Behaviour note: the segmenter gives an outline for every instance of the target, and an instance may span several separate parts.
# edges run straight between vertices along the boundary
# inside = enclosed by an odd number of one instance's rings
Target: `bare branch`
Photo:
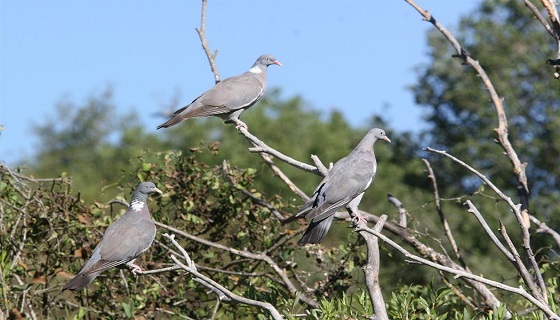
[[[211,279],[198,272],[195,265],[184,248],[177,243],[174,238],[174,235],[170,235],[166,233],[162,235],[167,238],[181,251],[186,262],[186,264],[183,263],[173,255],[171,257],[177,266],[193,275],[195,281],[210,289],[219,296],[220,300],[230,303],[234,301],[240,303],[258,307],[259,308],[267,310],[274,319],[282,320],[283,318],[276,308],[269,303],[245,298],[235,294]]]
[[[526,163],[521,163],[518,156],[510,142],[508,136],[508,130],[507,119],[503,104],[503,99],[500,98],[487,74],[477,61],[470,57],[453,35],[430,14],[429,11],[423,9],[412,0],[404,0],[408,3],[417,11],[421,14],[424,19],[432,24],[439,30],[455,49],[457,53],[456,56],[461,58],[464,62],[472,67],[476,71],[482,82],[488,91],[492,102],[496,110],[498,122],[498,128],[494,129],[498,136],[498,141],[500,145],[506,153],[513,167],[513,172],[516,177],[518,185],[518,191],[523,203],[528,204],[528,197],[529,191],[526,173]],[[524,217],[526,218],[519,221],[528,221],[528,217]],[[524,225],[527,230],[530,225]]]
[[[365,239],[367,251],[367,264],[363,268],[365,278],[365,282],[374,310],[376,319],[381,320],[389,319],[379,283],[379,278],[380,260],[379,253],[378,238],[366,232],[359,231],[360,235]],[[383,226],[387,219],[387,215],[382,215],[376,224],[373,229],[379,232],[382,230]],[[367,228],[367,225],[363,219],[357,218],[355,226],[361,228]],[[348,209],[349,214],[357,216],[357,207],[352,207]]]
[[[402,227],[391,222],[386,222],[383,228],[397,236],[403,241],[411,246],[418,253],[436,263],[458,270],[465,270],[460,265],[456,263],[447,256],[439,253],[429,246],[423,243],[410,233],[410,230]],[[492,292],[483,284],[472,279],[462,278],[463,281],[474,290],[483,298],[481,302],[484,304],[484,307],[495,308],[499,307],[501,303]],[[380,218],[372,214],[362,211],[357,211],[360,215],[365,217],[368,221],[376,223]],[[339,218],[337,212],[337,218]]]
[[[318,156],[312,154],[311,157],[311,158],[315,164],[315,165],[321,174],[322,176],[326,176],[329,170],[321,161]]]
[[[536,18],[544,27],[549,33],[549,34],[557,40],[559,40],[558,34],[556,34],[554,30],[543,15],[541,13],[539,9],[529,0],[524,0],[525,5],[529,8]]]
[[[243,250],[239,250],[206,240],[187,233],[183,231],[156,221],[153,222],[157,225],[178,234],[191,240],[211,247],[229,252],[233,254],[248,258],[254,260],[262,261],[268,264],[282,280],[282,281],[291,294],[295,295],[298,290],[292,282],[284,270],[265,253],[254,253]],[[313,307],[318,307],[318,303],[312,299],[302,294],[300,300]]]
[[[476,218],[492,241],[497,247],[506,257],[509,261],[514,262],[515,260],[513,254],[501,243],[497,237],[493,232],[479,211],[469,199],[464,203],[468,207],[467,211],[472,213]]]
[[[460,253],[454,237],[442,209],[440,200],[439,191],[435,174],[432,169],[431,165],[427,159],[422,159],[426,166],[428,171],[428,176],[432,182],[432,184],[434,191],[434,195],[436,210],[438,214],[443,228],[446,236],[453,250],[456,257],[461,264],[466,270],[470,272],[470,271],[466,263],[463,259]]]
[[[214,75],[215,81],[217,84],[220,80],[220,76],[215,61],[215,59],[218,53],[218,49],[212,54],[207,43],[205,32],[206,22],[206,18],[207,0],[202,0],[201,19],[201,23],[200,28],[196,29],[200,39],[202,47],[205,52],[209,62],[211,70]]]
[[[513,243],[510,238],[504,225],[500,219],[500,232],[505,240],[510,250],[513,254],[514,259],[513,263],[516,268],[527,286],[531,291],[533,296],[539,299],[545,303],[547,303],[546,298],[546,288],[543,281],[539,283],[543,283],[540,292],[527,269],[524,265],[522,260]],[[540,271],[535,273],[540,275]]]
[[[499,189],[485,176],[464,162],[444,151],[433,149],[428,147],[425,150],[442,155],[446,156],[475,174],[483,181],[503,200],[509,205],[515,216],[522,232],[523,249],[524,249],[532,268],[533,268],[535,272],[540,274],[536,277],[540,281],[539,285],[541,288],[545,288],[544,280],[542,280],[542,276],[540,273],[538,264],[536,261],[535,256],[530,244],[530,236],[527,223],[525,221],[525,217],[520,209],[521,205],[514,204],[510,197],[507,196]]]
[[[291,165],[299,169],[319,175],[321,175],[320,171],[315,167],[302,162],[296,160],[290,157],[283,154],[267,145],[249,132],[247,128],[241,127],[240,126],[239,131],[254,147],[248,149],[252,152],[266,153],[275,157],[286,163]]]
[[[535,217],[531,215],[530,218],[532,222],[538,226],[538,229],[535,231],[538,233],[546,233],[552,236],[556,243],[559,248],[560,246],[560,234],[553,229],[547,226],[546,223],[542,222],[538,219]]]
[[[528,293],[521,287],[518,288],[509,286],[499,282],[487,279],[483,277],[472,274],[472,273],[452,268],[439,264],[417,256],[410,253],[399,245],[383,235],[381,233],[368,228],[358,227],[357,231],[365,231],[378,237],[392,247],[396,249],[407,258],[416,262],[427,265],[441,271],[447,272],[455,275],[455,278],[466,278],[503,290],[514,293],[521,296],[529,301],[543,311],[546,315],[552,319],[560,319],[560,317],[552,311],[552,310],[547,304]]]
[[[398,208],[399,214],[399,225],[404,228],[408,227],[407,226],[407,215],[408,213],[406,209],[400,200],[392,195],[390,192],[387,196],[388,201],[396,207]]]

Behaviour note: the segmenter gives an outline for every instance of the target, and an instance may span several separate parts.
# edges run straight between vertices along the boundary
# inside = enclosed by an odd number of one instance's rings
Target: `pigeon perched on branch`
[[[194,100],[188,105],[174,112],[172,118],[157,127],[157,129],[170,127],[179,123],[187,119],[200,117],[217,116],[225,120],[226,123],[233,122],[236,124],[236,128],[248,126],[239,119],[241,113],[256,103],[263,95],[266,88],[267,76],[267,66],[274,64],[281,66],[283,65],[272,55],[266,54],[259,57],[250,69],[242,74],[237,76],[231,77],[219,82],[212,88],[204,93]]]
[[[148,194],[155,192],[162,193],[152,182],[142,182],[137,187],[132,196],[130,204],[124,215],[109,226],[105,232],[102,239],[94,250],[90,258],[75,277],[64,286],[63,290],[81,290],[91,282],[102,272],[110,268],[125,264],[132,269],[133,274],[142,270],[141,268],[133,263],[135,258],[150,247],[154,239],[156,232],[156,228],[151,218],[146,202]]]
[[[340,209],[347,206],[355,199],[359,201],[364,192],[370,185],[373,181],[376,175],[377,165],[373,147],[374,143],[379,139],[391,142],[390,140],[382,129],[375,128],[370,130],[350,154],[336,162],[316,189],[311,197],[300,209],[296,216],[297,217],[305,216],[310,223],[302,238],[297,244],[302,245],[309,243],[319,243],[323,241],[330,227],[336,212]]]

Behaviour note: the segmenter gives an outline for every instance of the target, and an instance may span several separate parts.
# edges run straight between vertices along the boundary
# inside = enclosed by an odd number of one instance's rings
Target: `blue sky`
[[[0,137],[0,161],[13,165],[19,160],[32,157],[39,141],[33,135],[32,126],[54,117],[56,104],[61,101],[72,101],[79,104],[111,85],[114,90],[114,102],[122,113],[137,111],[150,132],[163,120],[152,115],[163,110],[178,92],[180,99],[175,108],[181,107],[213,85],[213,78],[195,29],[200,23],[200,1],[139,0],[133,1],[50,1],[0,0],[0,123],[3,127]],[[416,131],[420,125],[421,108],[414,104],[413,95],[405,88],[415,82],[414,67],[427,61],[426,31],[432,26],[421,20],[420,15],[402,0],[351,1],[261,0],[245,1],[209,0],[207,16],[207,39],[211,48],[219,50],[217,63],[222,79],[246,71],[261,53],[273,53],[284,67],[271,66],[268,75],[268,86],[282,88],[284,97],[300,95],[314,108],[326,110],[339,109],[353,125],[362,125],[372,114],[382,114],[396,130]],[[448,28],[456,27],[460,17],[472,11],[481,1],[417,0],[418,4],[427,9]]]

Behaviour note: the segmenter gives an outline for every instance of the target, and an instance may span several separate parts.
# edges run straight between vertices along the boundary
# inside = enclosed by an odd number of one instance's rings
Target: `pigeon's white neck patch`
[[[130,206],[131,207],[133,211],[137,212],[142,210],[145,204],[146,203],[136,200],[132,200]]]
[[[262,69],[257,66],[254,66],[256,67],[252,67],[250,70],[249,68],[249,72],[257,74],[262,73]]]

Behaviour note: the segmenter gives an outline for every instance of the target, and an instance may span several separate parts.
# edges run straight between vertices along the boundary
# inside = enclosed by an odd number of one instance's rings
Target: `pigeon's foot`
[[[362,221],[367,227],[367,221],[366,217],[356,212],[354,217],[352,217],[352,223],[357,226]]]
[[[246,130],[248,130],[248,126],[244,123],[236,125],[236,129],[239,130],[243,129],[242,128]]]
[[[238,119],[233,118],[225,122],[231,122],[235,123],[235,127],[239,132],[243,127],[243,129],[248,130],[248,126],[242,121]]]
[[[135,276],[137,272],[142,272],[142,270],[140,266],[134,264],[133,261],[129,261],[131,262],[126,263],[127,266],[131,268],[131,271]]]

